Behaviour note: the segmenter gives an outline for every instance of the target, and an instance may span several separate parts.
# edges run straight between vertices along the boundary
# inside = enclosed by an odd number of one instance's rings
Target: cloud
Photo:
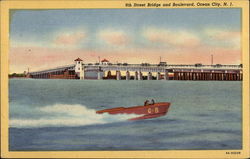
[[[59,45],[73,46],[78,44],[85,40],[87,36],[86,33],[87,32],[81,31],[75,31],[77,32],[72,32],[60,33],[57,35],[56,36],[54,40],[54,44]]]
[[[172,30],[160,28],[148,28],[143,31],[143,36],[149,41],[154,43],[158,43],[174,47],[191,47],[198,46],[200,43],[200,38],[192,32],[191,31],[183,30]]]
[[[212,38],[218,40],[225,40],[233,38],[239,38],[240,36],[240,32],[238,31],[223,30],[221,29],[205,29],[205,33]]]
[[[109,30],[104,30],[99,32],[99,35],[100,39],[111,45],[119,46],[123,46],[127,44],[128,44],[129,40],[129,37],[128,36],[124,31],[120,30],[115,30],[107,29]]]
[[[214,29],[209,28],[211,29],[205,29],[205,35],[208,36],[211,45],[219,47],[227,48],[232,49],[240,49],[241,41],[241,32],[239,31],[235,31],[223,29],[218,29],[212,28]]]

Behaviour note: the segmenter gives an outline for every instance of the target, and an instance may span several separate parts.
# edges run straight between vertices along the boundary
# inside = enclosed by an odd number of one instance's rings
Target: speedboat
[[[96,111],[97,114],[101,114],[106,113],[113,115],[118,114],[130,114],[143,115],[141,116],[129,119],[130,120],[140,120],[144,119],[155,118],[166,115],[170,106],[171,103],[167,102],[163,102],[147,104],[149,103],[145,102],[145,104],[141,106],[122,107],[118,107],[109,109],[107,109]]]

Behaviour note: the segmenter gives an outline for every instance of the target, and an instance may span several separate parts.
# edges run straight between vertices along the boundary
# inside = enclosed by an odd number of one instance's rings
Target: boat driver
[[[149,100],[147,100],[144,102],[144,106],[149,105]]]
[[[152,103],[154,106],[155,102],[153,98],[151,101],[151,105]]]

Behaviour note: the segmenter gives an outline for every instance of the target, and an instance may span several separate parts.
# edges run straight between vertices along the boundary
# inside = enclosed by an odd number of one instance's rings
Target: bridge
[[[62,66],[50,69],[43,70],[39,71],[33,72],[28,73],[27,76],[31,78],[42,78],[46,79],[51,78],[63,78],[62,74],[63,75],[67,75],[68,72],[69,75],[73,75],[75,74],[74,72],[75,64],[70,65]],[[64,76],[68,78],[71,76]],[[74,77],[76,76],[72,77],[72,79],[76,78]]]
[[[116,71],[116,79],[119,80],[121,79],[121,71],[125,71],[126,73],[126,80],[130,80],[130,73],[134,71],[135,76],[134,79],[137,80],[142,80],[143,73],[147,73],[147,79],[150,80],[152,79],[152,73],[156,73],[156,79],[158,80],[162,79],[169,80],[169,77],[172,73],[173,77],[172,80],[242,80],[242,66],[240,65],[203,65],[199,66],[195,65],[165,65],[167,66],[152,65],[144,66],[137,64],[120,65],[114,64],[116,65],[101,65],[103,66],[96,65],[88,66],[90,65],[84,66],[86,72],[87,71],[95,71],[99,74],[103,71],[104,72],[108,71],[108,75],[110,71]],[[101,79],[101,77],[102,76],[98,75],[98,79]]]
[[[44,70],[29,73],[29,78],[46,78],[69,79],[96,79],[100,80],[105,79],[110,79],[112,78],[118,80],[154,80],[152,79],[161,80],[212,80],[241,81],[243,78],[242,65],[219,65],[221,64],[213,65],[205,65],[199,64],[189,65],[163,64],[165,65],[157,64],[150,64],[146,63],[142,64],[126,64],[128,63],[120,64],[103,63],[93,64],[84,64],[81,59],[75,59],[75,64]],[[87,77],[88,72],[96,73],[96,77],[90,78]],[[111,72],[115,72],[114,76]]]

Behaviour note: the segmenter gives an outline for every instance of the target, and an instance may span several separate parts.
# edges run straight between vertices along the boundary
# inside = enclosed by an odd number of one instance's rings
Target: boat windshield
[[[155,102],[153,98],[151,101],[151,104],[155,104]]]

